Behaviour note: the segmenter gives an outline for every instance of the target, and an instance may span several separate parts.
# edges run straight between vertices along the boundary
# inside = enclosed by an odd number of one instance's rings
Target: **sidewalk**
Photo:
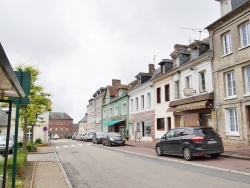
[[[241,159],[250,160],[250,146],[246,147],[241,147],[239,148],[231,146],[224,146],[224,153],[220,155],[223,157],[236,158]],[[155,142],[146,141],[138,142],[133,141],[129,140],[131,141],[126,141],[126,145],[128,145],[136,147],[144,147],[148,148],[155,149]]]
[[[33,153],[29,153],[27,157],[27,161],[32,161],[36,162],[33,170],[33,174],[31,180],[31,185],[25,185],[27,188],[32,186],[32,188],[43,188],[54,187],[67,188],[71,186],[67,184],[67,183],[56,156],[53,149],[51,145],[47,146],[41,147],[38,147],[38,151]]]

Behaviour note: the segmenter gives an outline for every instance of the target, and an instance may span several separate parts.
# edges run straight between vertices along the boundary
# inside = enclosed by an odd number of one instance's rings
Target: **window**
[[[165,118],[157,118],[157,130],[165,130],[164,119]]]
[[[157,103],[161,103],[161,88],[157,88]]]
[[[122,103],[121,108],[121,115],[125,115],[126,113],[126,103],[124,103],[126,102]]]
[[[116,106],[118,105],[114,106],[114,116],[118,116],[118,106]]]
[[[143,136],[147,136],[145,137],[151,136],[151,122],[149,121],[145,121],[144,123],[143,132]]]
[[[63,131],[63,128],[61,128],[61,131]]]
[[[235,79],[234,72],[230,72],[226,74],[226,85],[227,97],[232,97],[236,96],[236,88]]]
[[[136,97],[135,102],[135,106],[137,112],[138,110],[138,97]]]
[[[141,98],[141,109],[144,109],[144,95],[142,95]]]
[[[189,76],[185,78],[185,88],[190,88],[190,80]]]
[[[169,84],[165,85],[165,101],[170,101],[170,97]]]
[[[151,93],[147,93],[147,108],[150,108],[151,106]]]
[[[225,55],[231,53],[232,52],[231,39],[231,35],[232,34],[228,33],[224,35],[223,38],[224,53]]]
[[[130,111],[133,112],[134,110],[134,104],[132,103],[134,103],[132,98],[130,101]]]
[[[50,131],[52,131],[52,128],[49,128]]]
[[[180,92],[179,85],[179,81],[175,81],[174,83],[175,87],[175,99],[181,98],[180,97]]]
[[[199,74],[199,80],[200,88],[200,92],[205,92],[206,90],[205,75],[205,71],[201,72]]]
[[[59,130],[57,129],[59,128],[55,128],[55,131]]]
[[[113,117],[113,108],[111,106],[109,109],[109,116],[112,117]]]
[[[103,117],[105,120],[106,116],[106,110],[103,110]]]
[[[240,27],[240,32],[241,38],[240,36],[241,40],[241,47],[244,47],[250,44],[250,33],[249,22],[248,22],[244,24]]]
[[[238,122],[237,112],[236,108],[229,108],[231,109],[226,109],[226,124],[227,134],[234,135],[239,135],[239,131]]]
[[[68,128],[66,128],[67,133],[68,132]]]
[[[248,68],[245,68],[245,78],[246,90],[246,94],[250,94],[250,67],[246,67]]]

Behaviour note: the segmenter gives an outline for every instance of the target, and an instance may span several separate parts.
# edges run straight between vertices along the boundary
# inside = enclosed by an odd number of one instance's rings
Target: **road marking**
[[[69,146],[75,147],[77,145],[71,145]]]
[[[57,148],[61,148],[58,146],[54,147]]]
[[[66,145],[62,146],[65,147],[69,147]]]

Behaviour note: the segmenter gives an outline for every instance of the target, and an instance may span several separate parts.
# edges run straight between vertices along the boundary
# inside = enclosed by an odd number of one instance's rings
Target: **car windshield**
[[[95,133],[91,132],[90,131],[89,135],[93,135]]]
[[[121,134],[119,133],[109,133],[109,136],[113,136],[113,137],[117,136],[121,136]]]
[[[211,128],[204,128],[202,129],[195,129],[194,131],[197,136],[213,136],[218,134]]]

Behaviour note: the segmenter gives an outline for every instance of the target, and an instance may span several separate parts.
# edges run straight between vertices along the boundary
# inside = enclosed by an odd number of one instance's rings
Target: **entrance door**
[[[207,126],[212,127],[212,119],[210,114],[204,114],[203,117],[203,125],[201,126]]]

